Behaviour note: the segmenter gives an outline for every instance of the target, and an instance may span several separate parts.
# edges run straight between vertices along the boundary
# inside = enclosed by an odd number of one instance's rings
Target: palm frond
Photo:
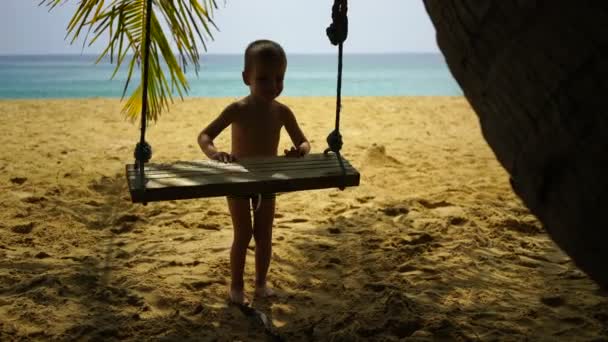
[[[116,60],[116,66],[111,77],[114,77],[125,62],[128,68],[127,77],[122,96],[125,97],[135,68],[140,68],[140,83],[131,94],[123,109],[123,113],[134,120],[141,114],[143,90],[142,86],[143,70],[141,63],[144,55],[145,23],[146,16],[151,15],[149,72],[148,76],[147,119],[157,121],[163,109],[168,109],[174,91],[182,98],[189,89],[189,84],[185,75],[185,67],[190,63],[194,65],[197,73],[199,69],[199,42],[206,51],[206,42],[213,39],[212,28],[218,30],[212,19],[213,11],[218,8],[216,0],[153,0],[153,9],[151,13],[146,13],[146,0],[79,0],[78,6],[67,27],[67,36],[72,44],[80,38],[84,38],[83,44],[91,45],[104,35],[108,35],[110,41],[96,61],[97,64],[107,56],[112,63]],[[40,5],[46,5],[51,10],[70,0],[41,0]],[[171,43],[175,44],[179,57],[173,52]],[[163,22],[168,28],[168,32],[163,31]]]

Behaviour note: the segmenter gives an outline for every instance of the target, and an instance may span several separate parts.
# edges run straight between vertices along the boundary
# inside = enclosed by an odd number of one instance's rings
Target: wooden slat
[[[126,166],[126,173],[132,200],[134,202],[146,202],[232,195],[244,195],[256,193],[273,193],[359,185],[360,174],[347,160],[343,159],[346,172],[345,177],[335,154],[312,154],[302,158],[269,157],[241,160],[235,163],[223,163],[215,161],[206,160],[187,162],[177,162],[169,164],[146,164],[144,169],[146,185],[144,190],[138,187],[139,172],[132,163]]]
[[[190,166],[181,162],[177,162],[172,168],[165,165],[156,168],[154,164],[145,167],[145,173],[148,178],[156,178],[180,176],[187,176],[188,174],[207,175],[212,175],[234,173],[238,173],[278,171],[313,169],[337,167],[339,168],[340,166],[337,160],[332,162],[331,160],[321,161],[316,161],[305,163],[297,162],[293,159],[287,163],[283,161],[278,163],[270,164],[256,165],[252,166],[239,164],[228,164],[215,161],[199,162],[194,166]],[[129,168],[127,172],[134,175],[136,174],[135,168]],[[347,162],[344,167],[353,168]]]
[[[287,172],[281,171],[276,172],[270,171],[262,173],[248,173],[228,174],[206,175],[189,174],[187,177],[180,176],[172,177],[146,177],[146,189],[151,189],[170,186],[174,187],[181,186],[202,186],[210,184],[237,182],[252,182],[263,181],[269,179],[281,179],[285,180],[303,178],[311,178],[331,176],[342,176],[342,170],[338,167],[336,168],[327,168],[315,170],[291,170]],[[130,182],[135,183],[137,177],[134,173],[128,176]],[[351,167],[346,170],[347,174],[353,174],[357,171]]]
[[[307,164],[313,162],[327,162],[329,159],[338,162],[336,156],[333,154],[314,153],[316,154],[310,154],[303,158],[268,157],[259,157],[241,160],[235,163],[230,164],[226,164],[212,160],[180,161],[169,163],[146,164],[145,169],[147,170],[151,168],[159,170],[160,169],[173,169],[178,165],[181,167],[196,167],[219,164],[230,165],[242,165],[249,168],[266,164]]]
[[[222,182],[221,179],[231,179],[244,178],[248,179],[254,177],[267,177],[276,174],[284,174],[296,176],[296,174],[310,174],[318,176],[334,174],[342,174],[342,169],[338,166],[333,167],[323,167],[296,169],[282,169],[244,172],[223,172],[217,173],[195,172],[170,173],[156,174],[151,174],[145,173],[145,177],[148,182],[154,180],[160,181],[164,180],[177,178],[181,179],[204,178],[208,179],[211,181]],[[346,166],[345,169],[347,173],[352,173],[357,171],[350,166]],[[128,172],[128,177],[133,178],[140,177],[136,172]]]
[[[310,158],[308,156],[304,158],[291,158],[277,157],[273,160],[268,160],[268,158],[264,158],[263,162],[259,162],[257,159],[240,161],[236,163],[232,163],[228,164],[216,161],[208,160],[181,162],[177,162],[170,164],[146,164],[145,169],[146,173],[161,173],[165,171],[177,172],[180,171],[217,171],[218,169],[225,170],[257,171],[263,169],[282,167],[294,167],[299,168],[305,165],[331,165],[332,159],[337,166],[338,164],[336,157],[332,155],[324,156],[320,154],[322,157],[315,155]]]

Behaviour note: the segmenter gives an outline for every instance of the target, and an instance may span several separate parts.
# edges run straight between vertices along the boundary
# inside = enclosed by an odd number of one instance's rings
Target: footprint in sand
[[[133,231],[137,222],[141,220],[144,221],[139,216],[130,214],[125,214],[114,220],[113,225],[117,227],[115,227],[110,229],[111,232],[118,234],[127,233]]]
[[[35,258],[40,259],[49,258],[50,256],[49,254],[43,251],[41,251],[34,255]]]
[[[403,206],[389,206],[387,207],[379,209],[386,215],[392,217],[400,215],[404,215],[408,213],[409,213],[409,209],[407,207]]]
[[[359,197],[356,197],[355,200],[360,203],[363,204],[367,203],[375,198],[375,196],[363,196]]]
[[[397,270],[401,273],[409,273],[413,272],[418,271],[418,269],[417,267],[410,264],[404,264],[400,266],[399,266]]]
[[[342,265],[340,264],[342,264],[342,260],[340,258],[334,257],[330,257],[328,260],[328,264]]]
[[[381,292],[387,289],[395,289],[397,288],[393,285],[381,282],[375,282],[373,283],[368,283],[364,284],[364,288],[367,289],[371,290],[374,292]]]
[[[125,223],[134,223],[140,220],[144,220],[143,219],[136,215],[130,214],[124,214],[115,220],[114,223],[115,225],[119,225]]]
[[[155,208],[146,213],[146,214],[147,217],[151,217],[160,215],[164,213],[164,210],[160,208]]]
[[[22,185],[23,184],[27,181],[27,177],[14,177],[10,178],[11,183],[18,185]]]
[[[333,228],[328,228],[328,232],[331,234],[340,234],[341,232],[340,228],[332,227]]]
[[[24,212],[19,212],[17,213],[12,217],[17,218],[25,218],[29,216],[31,214]]]
[[[220,231],[220,225],[215,223],[199,223],[196,227],[200,229],[207,230]]]
[[[130,254],[126,251],[121,249],[118,249],[114,254],[114,258],[119,259],[128,259],[130,258]]]
[[[58,196],[62,194],[62,190],[59,188],[54,186],[49,188],[48,188],[46,192],[44,193],[45,197],[47,196],[49,197]]]
[[[43,196],[37,196],[33,195],[23,198],[22,197],[22,202],[33,204],[41,203],[47,200],[47,198]]]
[[[452,204],[446,201],[431,202],[427,200],[423,199],[419,199],[418,202],[419,203],[423,206],[428,209],[433,209],[442,207],[446,207],[453,206]]]
[[[549,296],[544,296],[540,298],[541,303],[551,307],[557,307],[561,306],[565,304],[565,300],[562,296],[556,295],[547,295]]]
[[[339,215],[345,213],[348,209],[347,207],[344,207],[340,208],[332,210],[330,209],[329,211],[334,215]]]
[[[27,222],[29,223],[18,225],[16,225],[11,228],[11,231],[15,233],[22,234],[29,234],[33,229],[35,225],[35,223],[33,222]]]
[[[532,235],[543,234],[544,232],[540,225],[533,222],[529,222],[508,218],[499,223],[500,226],[504,227],[509,230],[518,231],[516,232]]]
[[[324,251],[329,250],[335,249],[334,248],[334,247],[330,245],[322,243],[319,243],[315,245],[316,249]]]
[[[426,233],[421,234],[421,235],[410,240],[405,239],[401,241],[401,244],[406,245],[417,245],[426,244],[434,241],[434,238],[430,235]]]
[[[102,205],[102,203],[98,201],[94,200],[90,200],[84,203],[84,204],[95,207],[98,207]]]
[[[110,231],[115,234],[121,234],[128,233],[134,230],[134,226],[131,224],[124,224],[118,227],[112,228],[111,227]]]
[[[162,222],[162,226],[176,226],[178,225],[184,228],[190,228],[190,225],[182,220],[176,219],[178,220],[170,220],[163,223]]]

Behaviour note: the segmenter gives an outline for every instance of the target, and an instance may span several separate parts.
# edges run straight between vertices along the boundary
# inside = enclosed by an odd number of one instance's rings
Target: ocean
[[[27,56],[0,56],[0,99],[118,97],[122,95],[127,73],[125,68],[111,78],[115,66],[107,59],[95,65],[96,55],[31,55]],[[343,96],[415,96],[462,95],[462,91],[451,75],[441,54],[421,53],[417,54],[345,54],[343,58],[343,71],[342,92]],[[192,68],[186,69],[191,88],[186,97],[236,97],[245,96],[248,90],[241,80],[242,55],[202,55],[198,77]],[[336,96],[337,55],[292,55],[288,56],[289,61],[285,79],[283,96]],[[139,77],[134,77],[131,82],[137,85]]]

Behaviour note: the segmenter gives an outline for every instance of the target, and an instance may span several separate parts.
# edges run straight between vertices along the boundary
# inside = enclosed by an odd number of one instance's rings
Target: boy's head
[[[268,100],[272,100],[278,96],[283,89],[283,80],[287,64],[286,54],[283,49],[278,43],[268,40],[257,40],[249,44],[245,52],[244,63],[244,70],[242,74],[244,83],[249,86],[253,96]]]
[[[264,63],[281,64],[287,65],[286,55],[282,47],[276,42],[269,40],[256,40],[249,44],[245,50],[244,63],[244,70],[246,71],[254,67],[256,63],[260,62]]]

